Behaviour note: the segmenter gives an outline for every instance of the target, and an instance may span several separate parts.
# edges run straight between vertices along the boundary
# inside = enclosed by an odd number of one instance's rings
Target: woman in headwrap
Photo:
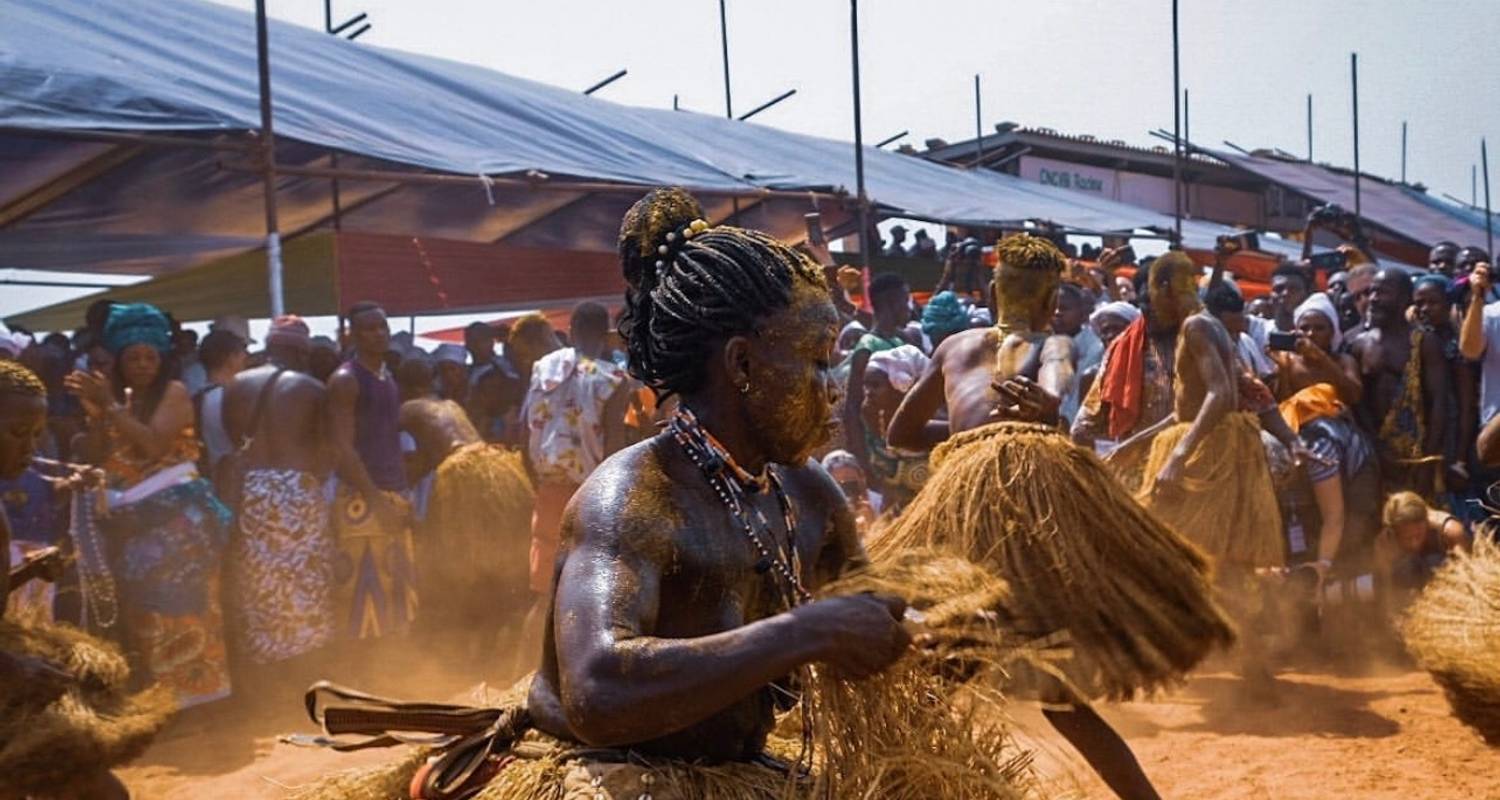
[[[194,413],[186,386],[170,377],[170,322],[157,308],[146,304],[114,305],[104,328],[103,342],[115,359],[111,373],[74,371],[66,380],[69,391],[80,398],[89,421],[88,448],[104,469],[110,488],[125,493],[101,522],[119,592],[126,647],[139,675],[172,688],[183,708],[229,696],[230,684],[220,602],[220,566],[231,519],[230,511],[214,496],[211,484],[195,472],[200,447],[194,434]]]
[[[1359,368],[1354,358],[1343,350],[1343,336],[1339,329],[1337,312],[1326,294],[1314,293],[1294,310],[1293,318],[1298,337],[1296,350],[1291,352],[1276,351],[1272,353],[1279,370],[1272,390],[1278,401],[1284,401],[1305,388],[1320,383],[1326,383],[1332,386],[1338,399],[1345,405],[1352,407],[1358,403],[1363,391]]]
[[[882,511],[899,512],[911,500],[926,481],[929,474],[927,453],[891,448],[886,441],[886,429],[905,395],[927,367],[929,359],[920,349],[912,345],[905,345],[872,354],[864,375],[864,392],[861,412],[864,439],[869,462],[865,469],[873,487],[882,497]]]
[[[934,349],[949,336],[968,329],[970,325],[969,313],[953,291],[949,290],[932,295],[922,312],[921,326],[923,332],[930,340]]]
[[[1132,323],[1141,316],[1140,310],[1133,304],[1122,301],[1113,301],[1098,306],[1089,316],[1089,324],[1102,344],[1104,352],[1108,350],[1111,344]],[[1087,397],[1102,364],[1102,359],[1079,372],[1078,381],[1078,396],[1082,398]]]

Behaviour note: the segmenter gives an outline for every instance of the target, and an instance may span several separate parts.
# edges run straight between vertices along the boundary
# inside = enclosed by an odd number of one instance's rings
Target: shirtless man
[[[1151,266],[1148,282],[1152,315],[1157,320],[1178,330],[1173,383],[1174,406],[1172,415],[1136,437],[1151,437],[1149,459],[1139,495],[1146,507],[1190,539],[1214,560],[1220,596],[1244,624],[1254,618],[1257,591],[1253,578],[1255,569],[1282,566],[1284,557],[1279,509],[1261,437],[1261,423],[1255,412],[1242,411],[1240,369],[1228,331],[1198,300],[1198,268],[1184,255],[1173,251],[1157,259]],[[1250,692],[1264,695],[1272,687],[1254,631],[1244,630],[1243,668]],[[1221,259],[1209,284],[1218,285],[1223,263]],[[1121,450],[1135,444],[1127,440]]]
[[[1359,423],[1376,437],[1381,459],[1385,493],[1407,489],[1432,499],[1436,491],[1437,465],[1424,459],[1441,460],[1452,393],[1448,391],[1447,362],[1438,336],[1420,333],[1420,351],[1413,349],[1414,330],[1405,313],[1413,298],[1410,278],[1399,268],[1384,268],[1376,274],[1369,299],[1367,328],[1352,339],[1351,348],[1361,373],[1364,390],[1356,412]],[[1420,371],[1409,381],[1410,360],[1418,357]],[[1415,438],[1419,419],[1426,435],[1419,441]]]
[[[1060,396],[1069,388],[1073,375],[1073,338],[1050,331],[1065,257],[1044,239],[1025,236],[1002,240],[996,248],[1000,261],[992,289],[998,324],[991,328],[969,330],[949,337],[934,353],[931,365],[906,396],[889,426],[888,439],[893,448],[930,449],[948,437],[1004,420],[1030,420],[1056,424]],[[1128,746],[1090,705],[1057,682],[1042,687],[1043,715],[1071,742],[1121,798],[1154,798],[1158,796]],[[1077,460],[1064,436],[1020,429],[1011,434],[999,428],[997,438],[1047,437],[1059,459]],[[1056,575],[1001,573],[1021,593],[1039,593],[1042,581],[1056,581]],[[1063,548],[1088,548],[1095,531],[1056,531]],[[1006,464],[1017,472],[1058,469],[1057,480],[1065,480],[1061,463]],[[923,491],[941,490],[937,482],[960,482],[960,476],[943,472],[939,466]],[[932,420],[946,402],[948,420]],[[1113,482],[1095,461],[1099,480]],[[1074,646],[1086,651],[1091,645],[1074,637]],[[907,518],[900,524],[922,526],[928,523]],[[1119,502],[1134,505],[1117,486]],[[1072,554],[1064,551],[1057,559],[1066,563]],[[964,446],[983,447],[981,439]],[[1042,452],[1040,441],[1030,452]],[[1112,535],[1101,529],[1100,538]]]
[[[231,444],[240,449],[238,471],[242,477],[239,532],[233,539],[228,560],[241,624],[234,627],[242,637],[239,649],[254,665],[272,664],[312,652],[331,642],[335,628],[333,599],[336,553],[323,486],[330,467],[327,448],[326,391],[322,383],[307,373],[312,347],[307,324],[293,315],[274,319],[265,341],[269,364],[239,374],[227,388],[222,410]]]
[[[559,562],[541,667],[530,689],[529,710],[537,728],[567,741],[706,762],[751,761],[761,753],[779,696],[772,684],[814,661],[856,677],[877,673],[908,647],[900,600],[869,595],[813,600],[805,594],[863,558],[848,505],[830,476],[807,455],[828,438],[836,389],[830,373],[837,318],[818,267],[764,234],[729,227],[707,228],[697,203],[680,190],[657,190],[633,207],[622,226],[620,246],[628,288],[624,332],[634,374],[660,392],[680,394],[682,411],[666,432],[610,456],[582,485],[565,515],[565,551]],[[747,518],[727,508],[721,492],[760,512]]]
[[[496,643],[521,622],[531,602],[528,584],[528,553],[534,496],[519,453],[485,443],[462,406],[452,400],[428,396],[407,400],[400,409],[400,428],[415,439],[414,478],[434,475],[424,519],[419,524],[418,572],[424,631],[452,641],[460,656],[473,662],[490,655]],[[511,648],[518,657],[523,647]]]

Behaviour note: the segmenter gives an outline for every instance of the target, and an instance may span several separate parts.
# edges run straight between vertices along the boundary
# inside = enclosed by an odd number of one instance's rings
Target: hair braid
[[[769,316],[790,304],[794,284],[798,279],[820,284],[823,276],[809,260],[780,242],[760,232],[725,226],[708,229],[700,221],[704,212],[695,200],[681,189],[657,189],[635,204],[624,217],[619,242],[622,270],[627,283],[626,306],[618,327],[629,352],[631,373],[662,395],[688,393],[700,388],[706,374],[705,363],[716,347],[729,336],[756,332]]]

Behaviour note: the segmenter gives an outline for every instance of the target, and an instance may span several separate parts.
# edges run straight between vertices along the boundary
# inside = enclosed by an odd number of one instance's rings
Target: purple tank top
[[[406,488],[400,444],[399,423],[400,400],[395,380],[389,375],[383,380],[357,361],[352,360],[344,364],[357,379],[359,388],[355,417],[355,448],[376,487],[383,490],[400,491]]]

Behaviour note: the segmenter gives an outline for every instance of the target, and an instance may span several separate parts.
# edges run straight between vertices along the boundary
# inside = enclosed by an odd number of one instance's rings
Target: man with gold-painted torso
[[[1196,549],[1144,510],[1091,452],[1076,446],[1057,426],[1058,397],[1067,391],[1073,372],[1073,341],[1049,330],[1065,258],[1049,241],[1027,235],[1001,240],[993,285],[998,325],[955,334],[943,342],[889,424],[888,439],[893,446],[933,451],[931,477],[904,514],[869,543],[873,557],[901,547],[937,547],[984,563],[1011,584],[1015,597],[999,612],[1009,628],[1045,648],[1062,642],[1072,653],[1063,657],[1064,680],[1048,674],[1029,677],[1046,705],[1043,713],[1122,799],[1158,797],[1127,745],[1087,703],[1092,695],[1120,699],[1176,681],[1212,648],[1233,640],[1233,631],[1211,598],[1207,562]],[[945,404],[947,420],[932,419]]]

